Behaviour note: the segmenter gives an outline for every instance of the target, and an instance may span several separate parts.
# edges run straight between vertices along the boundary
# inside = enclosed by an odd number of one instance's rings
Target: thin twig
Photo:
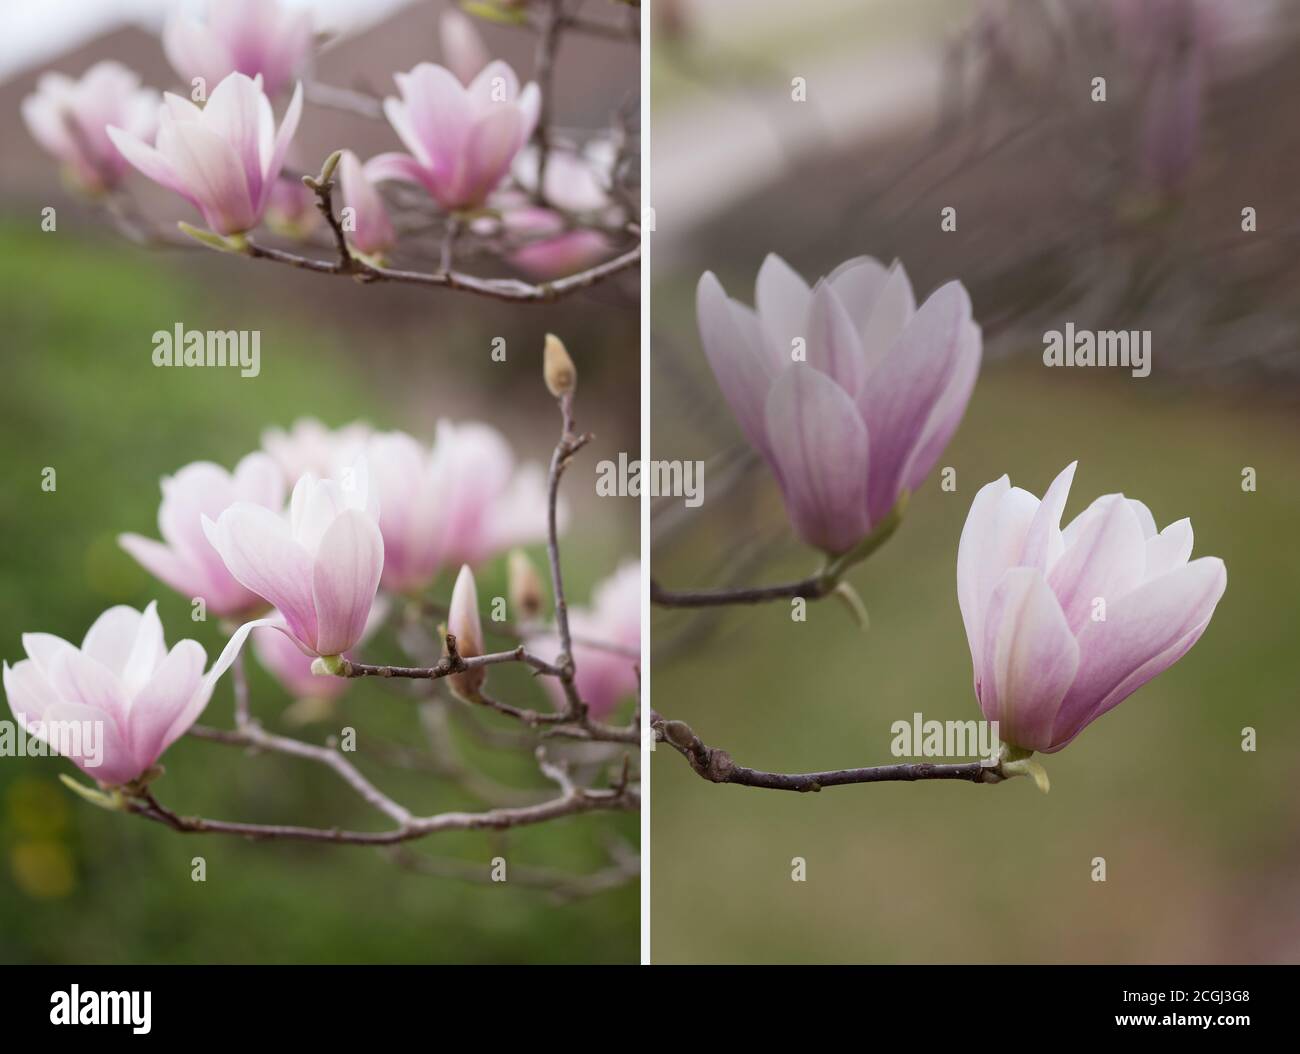
[[[682,754],[697,774],[711,782],[806,793],[820,791],[825,787],[882,782],[936,780],[961,780],[977,783],[995,783],[1003,780],[1000,764],[981,761],[957,764],[907,763],[791,774],[770,772],[737,765],[725,750],[705,745],[685,722],[667,720],[657,714],[651,714],[656,741],[665,742]]]

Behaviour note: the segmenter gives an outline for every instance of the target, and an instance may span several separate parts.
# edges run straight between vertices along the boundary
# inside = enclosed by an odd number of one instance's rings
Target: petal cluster
[[[191,727],[210,699],[213,677],[204,678],[205,651],[195,640],[182,640],[168,651],[154,603],[141,612],[122,605],[106,610],[89,629],[80,647],[49,633],[28,633],[22,637],[27,659],[3,667],[3,681],[10,709],[27,732],[58,748],[61,740],[53,731],[61,722],[95,729],[94,738],[81,737],[82,750],[65,754],[78,768],[105,785],[121,785],[145,773],[171,744]]]
[[[729,298],[713,273],[703,274],[697,289],[697,311],[702,343],[715,377],[748,442],[763,455],[778,481],[793,528],[806,543],[833,555],[848,551],[888,515],[903,492],[915,490],[929,472],[963,417],[978,371],[983,341],[965,288],[956,280],[939,287],[917,308],[908,276],[900,264],[887,268],[871,257],[852,258],[811,287],[779,257],[769,254],[757,277],[755,309]]]
[[[250,502],[238,502],[225,510],[215,522],[205,516],[203,523],[205,533],[235,579],[280,611],[289,632],[305,652],[323,656],[340,655],[361,640],[375,598],[384,562],[384,543],[377,523],[379,512],[377,496],[368,483],[366,461],[360,460],[337,479],[320,480],[309,474],[300,478],[292,493],[288,518]]]
[[[206,24],[180,10],[164,25],[163,46],[168,59],[178,75],[187,81],[201,76],[209,86],[218,84],[234,71],[249,77],[261,76],[269,94],[276,95],[304,65],[311,45],[311,19],[309,10],[284,7],[277,0],[220,0],[210,5]]]
[[[258,452],[243,458],[232,473],[212,462],[196,462],[163,479],[158,521],[162,542],[131,533],[120,535],[119,544],[151,573],[180,594],[190,598],[202,598],[210,613],[224,617],[245,613],[261,605],[260,597],[235,579],[204,533],[203,518],[215,519],[236,502],[247,502],[278,514],[283,507],[286,488],[276,464],[268,455]]]
[[[492,61],[466,86],[449,70],[426,62],[407,72],[394,75],[401,98],[389,97],[383,103],[386,116],[409,153],[384,153],[367,163],[367,173],[372,180],[398,180],[422,184],[439,204],[450,210],[474,209],[484,204],[509,170],[513,161],[532,133],[539,115],[540,98],[537,86],[531,83],[521,89],[514,71],[502,61]]]
[[[960,539],[957,574],[959,602],[973,661],[976,693],[986,719],[999,721],[1002,741],[1027,749],[1053,753],[1068,744],[1080,731],[1182,657],[1202,635],[1226,587],[1226,567],[1216,556],[1190,560],[1194,536],[1186,518],[1158,531],[1150,510],[1141,502],[1116,493],[1098,498],[1062,530],[1060,521],[1076,467],[1072,463],[1056,478],[1041,501],[1003,477],[983,487],[975,497]]]
[[[63,163],[76,183],[89,192],[102,192],[118,186],[128,165],[106,131],[110,125],[120,127],[139,140],[151,142],[157,129],[159,93],[142,87],[139,76],[115,61],[98,62],[76,80],[59,73],[46,73],[39,79],[36,91],[22,101],[21,113],[30,132],[46,151]]]
[[[108,135],[124,157],[147,177],[178,194],[200,211],[210,229],[224,236],[246,232],[261,222],[301,115],[302,91],[298,84],[278,130],[269,101],[259,82],[237,72],[226,77],[212,92],[202,110],[187,99],[168,93],[159,112],[159,128],[155,147],[122,128],[109,126]]]
[[[377,434],[371,438],[366,450],[381,511],[379,522],[385,545],[384,588],[396,592],[413,592],[428,586],[443,568],[460,564],[478,565],[516,545],[545,537],[546,486],[543,470],[536,465],[517,466],[508,442],[494,427],[475,422],[455,423],[439,421],[432,449],[401,432]]]

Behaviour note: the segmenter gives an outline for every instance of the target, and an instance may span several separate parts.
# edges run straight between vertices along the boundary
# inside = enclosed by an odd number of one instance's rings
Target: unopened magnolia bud
[[[508,597],[511,609],[517,619],[528,621],[536,619],[541,613],[543,602],[542,585],[540,577],[533,564],[522,549],[514,549],[509,553],[507,566],[508,580]]]
[[[575,390],[577,377],[576,368],[562,341],[553,334],[547,334],[544,349],[544,377],[546,385],[551,394],[559,399],[562,395],[571,394]]]
[[[457,650],[462,658],[471,658],[485,654],[475,580],[472,572],[468,566],[462,566],[454,587],[448,617],[447,632],[455,637]],[[476,697],[486,678],[486,668],[480,667],[451,675],[448,679],[452,690],[461,697],[472,700]]]

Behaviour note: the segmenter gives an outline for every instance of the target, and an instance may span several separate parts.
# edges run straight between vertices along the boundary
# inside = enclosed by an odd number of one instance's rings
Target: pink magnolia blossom
[[[620,701],[635,694],[638,686],[637,670],[641,643],[640,566],[638,561],[627,561],[614,574],[596,587],[591,608],[571,608],[569,615],[575,673],[575,688],[594,718],[602,719],[609,715]],[[552,632],[529,638],[528,649],[550,662],[560,654],[558,634]],[[563,688],[555,678],[543,678],[556,707],[566,706]],[[593,646],[592,642],[609,645],[604,647]]]
[[[217,86],[202,109],[185,99],[167,93],[160,111],[156,148],[120,128],[109,126],[108,135],[127,160],[149,178],[182,196],[203,214],[204,220],[213,231],[224,236],[243,233],[258,225],[264,214],[301,115],[302,89],[298,85],[277,132],[270,103],[258,82],[234,72]]]
[[[187,81],[201,76],[209,86],[218,84],[234,71],[250,77],[261,76],[269,94],[276,95],[304,65],[311,45],[311,18],[308,10],[287,8],[275,0],[217,0],[209,5],[206,25],[179,10],[166,24],[163,33],[163,46],[168,59],[178,75]]]
[[[541,465],[530,463],[519,466],[504,436],[492,426],[476,422],[455,423],[445,420],[438,422],[433,450],[432,471],[441,497],[437,529],[443,566],[465,563],[474,567],[514,546],[536,541],[546,536],[546,477]],[[564,525],[567,510],[562,506],[559,511],[560,530]]]
[[[443,11],[439,18],[439,36],[444,65],[454,73],[461,82],[467,85],[489,64],[491,57],[486,45],[473,20],[461,11],[453,7]]]
[[[382,257],[396,242],[396,236],[385,206],[366,169],[352,151],[344,150],[339,165],[343,209],[352,209],[350,215],[345,214],[344,227],[349,245],[353,250],[372,258]]]
[[[384,101],[385,114],[410,154],[395,153],[381,154],[367,163],[367,175],[373,180],[399,180],[423,185],[434,199],[448,210],[467,210],[482,206],[510,169],[511,164],[532,133],[538,117],[540,98],[537,86],[531,83],[521,89],[514,71],[504,62],[492,61],[465,87],[448,69],[426,62],[395,76],[401,98],[389,97]]]
[[[1021,748],[1051,753],[1061,749],[1090,724],[1182,657],[1202,635],[1226,586],[1226,568],[1218,557],[1189,560],[1194,538],[1190,522],[1184,518],[1158,532],[1150,510],[1141,502],[1116,493],[1098,498],[1062,530],[1059,525],[1076,466],[1072,463],[1055,479],[1041,502],[1003,477],[983,487],[975,497],[961,536],[957,566],[958,597],[973,661],[976,693],[985,718],[999,722],[1002,741]]]
[[[202,519],[219,517],[223,511],[238,502],[248,502],[277,514],[282,510],[286,488],[272,459],[264,453],[252,453],[239,462],[233,473],[211,462],[194,462],[161,481],[163,498],[157,516],[162,543],[130,532],[119,536],[119,544],[148,571],[185,597],[203,599],[209,612],[222,617],[241,614],[262,606],[261,598],[234,578],[205,535]]]
[[[203,517],[204,530],[235,579],[279,610],[285,629],[307,654],[337,657],[361,640],[374,602],[384,562],[384,543],[377,524],[379,509],[375,490],[368,485],[365,460],[360,459],[337,479],[320,480],[309,474],[302,477],[293,490],[288,519],[251,502],[238,502],[223,511],[216,521]],[[260,624],[279,624],[278,620],[241,626],[246,631]]]
[[[115,188],[121,182],[128,163],[107,135],[110,124],[123,128],[138,139],[151,142],[157,128],[159,96],[155,90],[142,88],[139,76],[117,62],[97,62],[78,81],[58,73],[45,73],[39,80],[36,92],[24,99],[20,110],[30,132],[43,148],[65,165],[72,180],[87,192],[98,193]]]
[[[86,634],[80,648],[50,633],[28,633],[21,638],[28,657],[11,667],[3,664],[3,682],[11,712],[29,734],[61,750],[77,767],[107,787],[127,783],[144,774],[176,739],[190,728],[206,706],[217,678],[229,664],[218,663],[205,678],[206,652],[195,640],[184,639],[168,651],[154,602],[141,612],[125,606],[111,607],[97,619]],[[61,723],[79,725],[80,735],[64,740],[56,732]]]
[[[303,475],[310,473],[320,478],[332,476],[354,462],[364,450],[371,431],[369,425],[358,421],[332,430],[316,418],[305,417],[295,421],[289,429],[269,428],[261,434],[262,447],[275,461],[280,468],[287,486],[292,488]]]
[[[902,493],[915,490],[929,472],[961,420],[979,370],[982,342],[965,287],[954,280],[940,287],[917,309],[907,274],[899,263],[888,269],[869,256],[848,260],[811,288],[782,259],[769,254],[758,274],[755,310],[729,298],[711,271],[698,282],[697,305],[701,339],[716,379],[747,440],[764,457],[778,481],[793,528],[806,543],[834,555],[850,550],[890,513]]]
[[[266,224],[278,235],[304,241],[319,225],[323,218],[316,206],[316,195],[297,179],[282,176],[273,183],[265,215]]]
[[[486,424],[440,421],[432,449],[402,432],[374,434],[366,448],[372,483],[379,495],[380,527],[385,543],[384,587],[394,592],[412,593],[430,585],[442,568],[459,564],[478,565],[515,545],[545,537],[546,484],[540,466],[528,465],[518,469],[508,443],[500,433]]]

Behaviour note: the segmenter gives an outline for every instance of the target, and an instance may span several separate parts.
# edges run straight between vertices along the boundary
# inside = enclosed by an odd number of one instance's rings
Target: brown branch
[[[556,396],[562,419],[562,435],[553,452],[548,473],[547,504],[547,551],[555,609],[555,619],[561,652],[556,662],[560,671],[559,678],[567,700],[569,717],[582,722],[587,721],[587,710],[576,689],[571,634],[558,545],[558,500],[560,483],[564,472],[573,456],[594,437],[590,434],[576,434],[573,412],[573,394],[571,390]]]
[[[826,787],[881,782],[936,780],[961,780],[977,783],[997,783],[1004,779],[1000,762],[990,764],[982,761],[957,764],[907,763],[790,774],[769,772],[737,765],[726,751],[705,745],[687,724],[652,713],[652,727],[657,742],[665,742],[682,754],[697,774],[711,782],[806,793],[819,791]]]
[[[291,825],[255,824],[181,816],[160,804],[148,789],[127,807],[132,813],[165,825],[180,833],[233,835],[256,840],[283,840],[375,846],[400,844],[450,830],[500,830],[536,824],[563,817],[595,811],[635,810],[639,807],[639,795],[633,790],[597,790],[579,789],[572,795],[563,795],[535,805],[494,809],[476,813],[451,812],[425,817],[414,817],[387,831],[370,832]]]
[[[796,582],[767,586],[675,591],[665,589],[656,580],[651,581],[651,603],[664,607],[691,608],[753,604],[781,599],[802,598],[813,600],[822,598],[834,590],[836,583],[818,574]]]

